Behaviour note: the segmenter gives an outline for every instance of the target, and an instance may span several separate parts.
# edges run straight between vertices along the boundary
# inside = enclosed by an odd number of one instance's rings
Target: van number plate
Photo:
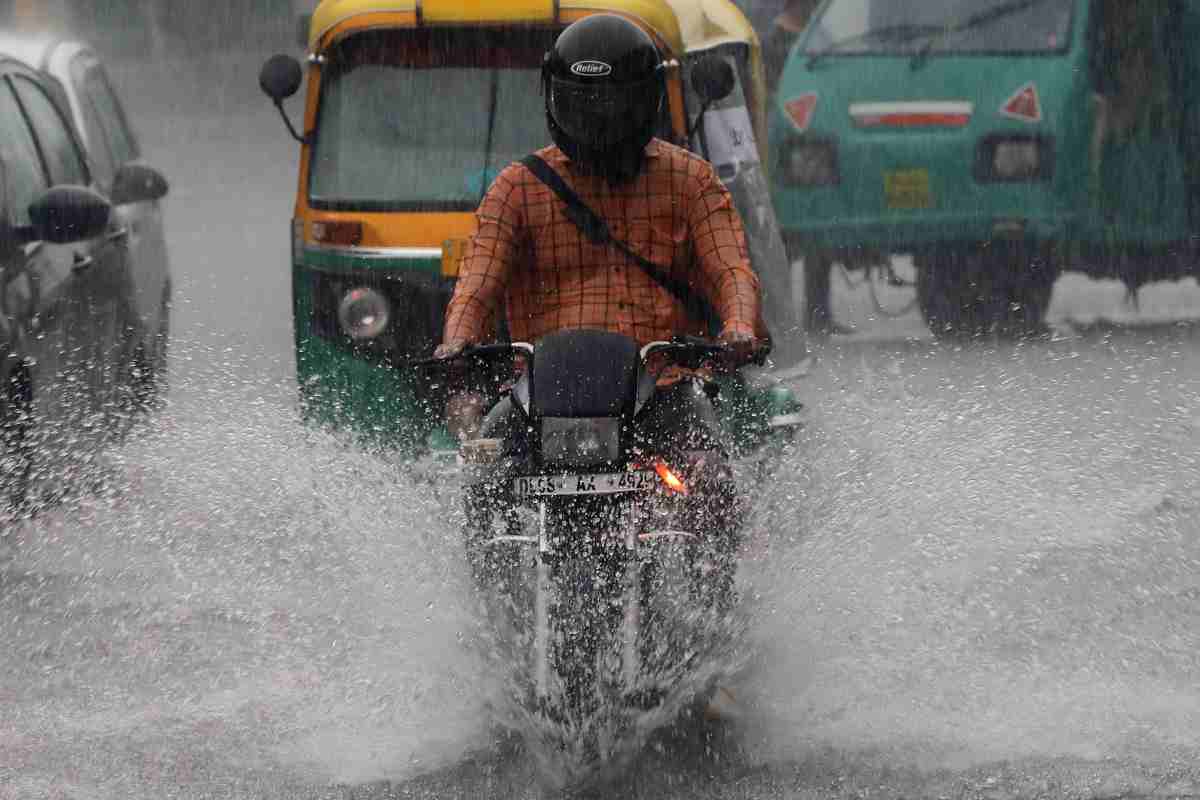
[[[889,171],[884,173],[884,186],[886,202],[889,209],[906,210],[927,209],[933,207],[933,200],[928,169],[910,169],[908,170]]]
[[[656,485],[657,477],[653,470],[642,470],[630,472],[607,474],[535,476],[514,478],[512,482],[512,494],[517,497],[538,496],[588,495],[601,495],[649,491]]]

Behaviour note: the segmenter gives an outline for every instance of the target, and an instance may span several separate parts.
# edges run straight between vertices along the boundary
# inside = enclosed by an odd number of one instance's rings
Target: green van
[[[1195,250],[1200,224],[1200,55],[1193,44],[1200,33],[1200,2],[1185,0],[929,0],[901,4],[890,0],[826,0],[790,54],[772,110],[772,191],[789,250],[805,259],[805,270],[876,265],[899,252],[913,255],[919,305],[934,335],[1040,331],[1054,282],[1063,269],[1122,279],[1132,290],[1147,282],[1199,274]]]

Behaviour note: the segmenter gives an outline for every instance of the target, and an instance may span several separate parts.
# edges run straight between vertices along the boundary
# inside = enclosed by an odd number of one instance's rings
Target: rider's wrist
[[[755,337],[755,326],[751,323],[736,321],[730,321],[725,324],[721,332],[721,336],[732,335]]]

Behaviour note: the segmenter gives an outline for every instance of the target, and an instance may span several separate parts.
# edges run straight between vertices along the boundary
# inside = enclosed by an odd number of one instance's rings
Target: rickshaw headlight
[[[782,177],[789,184],[801,186],[824,186],[837,184],[840,178],[839,174],[836,145],[833,141],[804,139],[794,141],[782,153]]]
[[[1053,143],[1045,137],[1033,136],[993,136],[983,140],[980,144],[976,170],[978,180],[986,182],[1023,182],[1047,180],[1052,176],[1054,167],[1054,154]]]
[[[339,304],[338,319],[343,331],[353,340],[366,340],[376,338],[386,330],[390,321],[391,310],[388,300],[378,291],[365,287],[357,287],[346,292]]]

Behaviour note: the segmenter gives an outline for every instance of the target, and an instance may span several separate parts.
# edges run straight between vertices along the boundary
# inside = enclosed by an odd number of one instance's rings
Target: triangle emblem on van
[[[1031,82],[1019,89],[1004,103],[1000,110],[1003,115],[1026,122],[1041,122],[1042,114],[1040,99],[1035,84]]]
[[[818,98],[817,93],[807,93],[784,103],[784,108],[793,126],[801,133],[806,132],[810,126]]]

